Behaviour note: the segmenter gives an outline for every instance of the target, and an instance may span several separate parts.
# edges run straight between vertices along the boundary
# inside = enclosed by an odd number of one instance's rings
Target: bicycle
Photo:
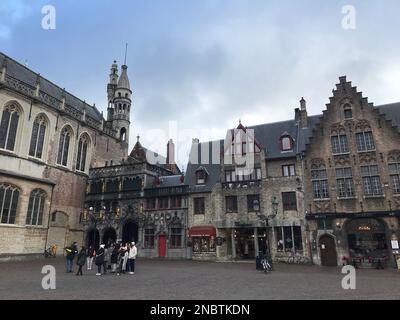
[[[261,260],[262,268],[263,266],[263,270],[265,273],[269,273],[272,272],[273,269],[272,266],[266,258],[264,258]]]
[[[55,245],[51,245],[49,248],[44,251],[44,257],[47,258],[51,258],[49,257],[56,258],[56,256],[57,246]]]
[[[287,258],[287,264],[309,264],[309,258],[298,254],[293,254]]]

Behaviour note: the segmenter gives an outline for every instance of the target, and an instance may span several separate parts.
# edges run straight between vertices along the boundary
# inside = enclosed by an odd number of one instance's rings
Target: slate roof
[[[216,149],[223,150],[224,144],[224,140],[216,140],[218,141],[213,141],[196,144],[192,144],[191,156],[188,164],[187,169],[185,176],[185,184],[189,185],[189,191],[193,193],[204,193],[211,192],[215,184],[219,182],[220,174],[220,163],[213,164],[213,148],[216,153]],[[196,176],[196,171],[202,166],[209,174],[204,185],[197,185]],[[201,161],[202,157],[202,150],[207,152],[208,156],[203,154],[203,158],[209,161]],[[195,157],[196,150],[195,149],[197,146],[197,157]]]
[[[375,108],[379,110],[379,112],[385,116],[386,120],[391,120],[392,124],[393,127],[397,128],[400,133],[400,101],[399,103],[395,103],[383,105],[375,107]]]
[[[254,129],[255,139],[266,152],[266,159],[271,160],[285,158],[292,158],[306,150],[307,144],[309,144],[314,130],[323,117],[323,114],[308,117],[308,128],[300,128],[297,119],[279,122],[264,124],[249,127],[246,129]],[[206,142],[198,144],[199,152],[199,160],[198,164],[188,163],[185,181],[190,187],[190,192],[211,192],[215,184],[219,182],[220,176],[220,164],[205,164],[200,162],[200,150],[202,146],[209,146],[211,155],[211,142]],[[373,107],[377,110],[384,116],[386,120],[390,120],[393,126],[400,132],[400,103],[395,103]],[[294,150],[290,152],[282,152],[280,149],[280,139],[285,132],[290,134],[294,141]],[[199,186],[196,185],[196,177],[195,173],[201,166],[205,167],[210,174],[205,185]],[[222,153],[224,149],[224,140],[220,140]],[[192,146],[191,154],[194,151]]]
[[[46,79],[36,73],[13,59],[0,52],[0,67],[2,67],[6,58],[6,74],[11,77],[35,89],[38,77],[40,81],[40,90],[50,96],[60,101],[61,102],[63,98],[63,89]],[[85,108],[86,115],[90,117],[99,122],[101,122],[103,118],[100,111],[95,107],[86,103],[69,92],[65,92],[66,104],[82,112]]]

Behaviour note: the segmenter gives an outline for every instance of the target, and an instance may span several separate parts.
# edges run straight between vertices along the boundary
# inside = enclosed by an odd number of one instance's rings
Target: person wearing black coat
[[[75,242],[70,246],[65,248],[66,254],[67,269],[67,273],[72,273],[73,271],[73,261],[75,256],[78,252],[77,243]]]
[[[77,264],[79,268],[77,274],[76,274],[77,276],[81,275],[81,276],[83,275],[82,270],[82,269],[85,264],[86,259],[87,257],[86,253],[87,251],[85,247],[83,245],[82,247],[79,253],[78,252],[77,260]]]
[[[118,244],[116,245],[115,245],[112,251],[110,260],[111,264],[111,272],[114,273],[117,271],[117,267],[118,261],[119,250],[120,248]]]
[[[103,265],[104,267],[105,255],[105,246],[103,243],[101,246],[100,244],[100,249],[97,251],[95,259],[95,264],[96,264],[98,268],[98,272],[96,274],[97,276],[101,276],[101,269]],[[104,272],[106,272],[105,269]]]

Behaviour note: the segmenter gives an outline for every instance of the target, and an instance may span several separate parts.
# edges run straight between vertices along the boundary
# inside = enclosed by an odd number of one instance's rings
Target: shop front
[[[321,214],[311,214],[307,216],[311,248],[312,252],[313,262],[323,266],[335,266],[347,264],[351,264],[360,268],[383,268],[391,266],[394,262],[394,258],[393,241],[399,238],[399,227],[400,211],[393,212],[376,212]]]
[[[387,237],[387,229],[384,222],[380,220],[372,218],[363,218],[357,219],[349,220],[345,226],[347,238],[349,254],[351,262],[357,266],[367,266],[378,265],[385,266],[390,258],[389,247],[389,240]]]
[[[195,226],[189,229],[189,236],[191,240],[192,250],[192,260],[216,260],[216,228],[213,226]]]

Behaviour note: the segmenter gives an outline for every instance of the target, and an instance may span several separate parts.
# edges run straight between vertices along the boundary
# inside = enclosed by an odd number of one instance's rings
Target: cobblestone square
[[[0,284],[0,299],[26,299],[31,300],[80,299],[169,300],[216,300],[235,299],[239,300],[314,299],[400,299],[400,274],[398,270],[391,269],[381,270],[367,269],[357,270],[356,290],[342,290],[341,283],[343,276],[340,268],[326,268],[314,266],[304,266],[277,264],[273,273],[267,274],[255,270],[254,264],[246,263],[223,263],[184,261],[138,260],[136,275],[112,275],[96,276],[94,271],[84,271],[82,278],[65,272],[64,259],[43,259],[31,261],[1,263]],[[44,291],[41,285],[43,275],[41,271],[44,265],[54,265],[56,269],[56,290]]]

